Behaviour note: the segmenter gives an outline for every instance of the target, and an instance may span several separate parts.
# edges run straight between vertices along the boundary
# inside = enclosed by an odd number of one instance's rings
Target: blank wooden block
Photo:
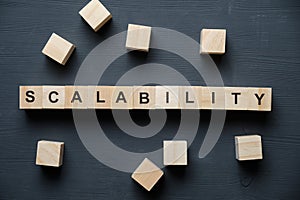
[[[187,141],[163,141],[163,151],[164,159],[163,157],[164,163],[164,165],[168,166],[169,165],[187,165]]]
[[[203,54],[223,54],[225,53],[226,35],[226,30],[224,29],[202,29],[200,39],[200,53]]]
[[[249,97],[247,88],[237,87],[225,87],[225,109],[228,110],[246,110],[248,109],[248,105]]]
[[[89,108],[98,109],[111,109],[112,107],[112,100],[113,102],[112,95],[115,88],[114,86],[89,86],[89,100],[90,98]]]
[[[263,111],[271,111],[272,109],[272,89],[270,88],[248,88],[248,110]]]
[[[262,147],[261,136],[257,135],[251,135],[249,136],[235,136],[235,143],[236,155],[236,159],[241,161],[248,160],[254,160],[263,159],[262,151]]]
[[[223,87],[202,87],[201,92],[201,103],[200,108],[203,109],[209,109],[224,110],[225,108],[225,88]]]
[[[42,109],[42,97],[43,91],[42,86],[20,86],[19,89],[19,108],[22,109]]]
[[[148,191],[150,191],[153,187],[159,180],[163,175],[163,171],[148,159],[146,157],[141,164],[139,166],[134,172],[131,177]]]
[[[87,109],[88,107],[89,98],[88,94],[88,90],[87,86],[65,86],[65,108],[68,109]]]
[[[65,87],[63,86],[43,86],[43,109],[64,109],[65,107]]]
[[[150,43],[151,31],[151,27],[138,25],[130,24],[129,23],[128,28],[127,34],[126,47],[127,49],[144,51],[147,52],[149,51]]]
[[[103,25],[109,21],[112,17],[111,13],[104,7],[102,3],[97,0],[91,0],[86,6],[79,11],[79,13],[84,20],[90,25],[95,32],[99,30]]]
[[[36,165],[49,166],[56,167],[60,167],[63,163],[64,142],[59,142],[47,141],[43,140],[38,142],[37,148],[36,161]]]
[[[42,53],[51,58],[59,63],[63,65],[65,65],[67,61],[71,55],[75,48],[75,46],[71,43],[58,35],[54,33],[53,33],[46,44],[42,51]]]
[[[201,103],[201,99],[202,87],[200,86],[179,86],[179,104],[181,109],[200,109]]]
[[[154,109],[156,108],[156,104],[155,102],[156,98],[155,93],[155,87],[151,86],[134,86],[134,93],[133,108],[136,109]]]
[[[112,100],[111,105],[112,109],[132,109],[133,107],[133,102],[134,96],[133,94],[134,88],[130,86],[115,86],[115,87],[112,93]]]
[[[156,96],[155,105],[156,103],[156,109],[178,109],[180,108],[179,103],[179,87],[177,86],[156,86],[155,94]]]

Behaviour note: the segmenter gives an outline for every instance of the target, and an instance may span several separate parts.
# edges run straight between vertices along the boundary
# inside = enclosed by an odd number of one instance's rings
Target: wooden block
[[[88,107],[89,98],[88,94],[88,90],[87,86],[65,86],[65,108],[68,109],[87,109]]]
[[[202,87],[201,90],[201,103],[200,108],[203,109],[209,109],[224,110],[225,108],[225,88],[223,87]]]
[[[164,163],[164,165],[168,166],[169,165],[187,165],[187,141],[163,141],[163,151],[164,159],[163,157]]]
[[[248,102],[249,97],[247,88],[237,87],[225,87],[225,109],[228,110],[247,110],[248,108]]]
[[[65,87],[63,86],[43,86],[43,109],[64,109],[65,107]]]
[[[146,157],[143,161],[134,172],[131,177],[148,191],[150,191],[153,187],[159,180],[163,175],[163,171],[148,159]]]
[[[224,29],[202,29],[200,39],[200,54],[223,54],[225,53],[226,35],[226,30]]]
[[[115,86],[89,86],[89,100],[90,98],[89,108],[96,109],[111,109],[112,107],[112,100],[113,102],[112,96]]]
[[[42,53],[51,58],[59,63],[63,65],[65,65],[67,61],[71,55],[75,48],[75,46],[71,43],[58,35],[54,33],[53,33],[46,44],[42,51]]]
[[[22,109],[42,109],[42,97],[43,91],[42,86],[20,86],[19,89],[19,108]]]
[[[59,142],[47,141],[43,140],[38,142],[37,148],[36,161],[36,165],[49,166],[56,167],[60,167],[63,163],[64,142]]]
[[[155,102],[156,98],[155,93],[155,87],[151,86],[134,86],[133,92],[134,94],[133,105],[133,109],[154,109],[156,108],[156,104]]]
[[[248,110],[263,111],[271,111],[272,109],[272,88],[248,88]]]
[[[151,27],[147,26],[143,26],[139,25],[129,24],[128,27],[127,35],[126,46],[127,49],[144,51],[147,52],[149,51],[151,34]]]
[[[112,93],[112,100],[111,105],[112,109],[132,109],[133,107],[133,98],[134,98],[133,94],[134,88],[129,86],[115,86],[115,87]]]
[[[179,109],[179,87],[177,86],[156,86],[155,94],[156,96],[155,105],[156,103],[156,109]]]
[[[200,86],[179,86],[179,104],[181,109],[200,109],[201,103],[201,99],[202,87]]]
[[[109,21],[112,17],[111,13],[104,7],[102,3],[97,0],[91,0],[88,4],[79,11],[79,13],[84,20],[90,25],[95,32],[99,30],[103,25]]]
[[[248,136],[235,136],[235,143],[236,155],[236,159],[241,161],[248,160],[254,160],[263,159],[262,148],[261,136],[257,135],[252,135]]]

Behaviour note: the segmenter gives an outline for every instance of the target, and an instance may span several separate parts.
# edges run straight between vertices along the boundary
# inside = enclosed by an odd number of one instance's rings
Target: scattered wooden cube
[[[151,27],[147,26],[143,26],[139,25],[129,24],[128,27],[127,35],[126,46],[127,49],[144,51],[147,52],[149,51],[150,43],[151,31]]]
[[[225,53],[226,35],[226,30],[224,29],[202,29],[200,39],[200,54],[223,54]]]
[[[57,142],[41,140],[41,141],[38,142],[37,148],[36,161],[36,165],[49,166],[55,167],[59,167],[61,166],[63,162],[64,142]]]
[[[19,89],[19,108],[22,109],[42,109],[42,95],[43,87],[41,86],[20,86]]]
[[[84,20],[90,25],[95,32],[99,30],[103,25],[109,21],[112,17],[111,13],[104,7],[102,3],[97,0],[91,0],[88,4],[79,11],[79,13]]]
[[[262,148],[261,136],[257,135],[251,135],[247,136],[235,136],[235,145],[236,155],[236,159],[240,161],[249,160],[254,160],[263,159]]]
[[[143,161],[134,172],[131,177],[148,191],[150,191],[153,187],[159,180],[163,175],[163,171],[148,159],[146,157]]]
[[[187,141],[163,141],[163,153],[164,159],[163,157],[164,165],[168,166],[169,165],[187,165]]]
[[[71,43],[58,35],[54,33],[53,33],[46,44],[42,51],[42,53],[51,58],[59,63],[63,65],[65,65],[75,48],[75,46]]]

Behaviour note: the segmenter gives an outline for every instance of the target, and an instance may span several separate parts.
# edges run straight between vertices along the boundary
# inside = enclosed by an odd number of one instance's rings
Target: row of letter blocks
[[[213,87],[191,86],[20,86],[20,109],[208,109],[231,110],[243,110],[266,111],[271,111],[272,93],[272,88],[252,88],[230,87]]]

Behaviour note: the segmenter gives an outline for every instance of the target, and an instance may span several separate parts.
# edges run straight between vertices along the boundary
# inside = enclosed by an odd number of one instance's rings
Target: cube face
[[[133,105],[134,109],[154,109],[156,108],[156,104],[155,102],[156,98],[155,93],[156,95],[155,87],[151,86],[134,86],[134,94]]]
[[[38,142],[37,149],[36,161],[36,165],[46,166],[59,167],[62,165],[63,159],[64,143],[62,142],[55,142],[42,140]]]
[[[226,37],[226,30],[224,29],[202,29],[200,39],[200,53],[203,54],[223,54],[225,53]]]
[[[248,106],[248,110],[263,111],[271,111],[272,109],[272,89],[270,88],[248,88],[249,97],[248,102],[249,100]]]
[[[19,108],[22,109],[42,109],[42,99],[43,101],[42,94],[43,86],[20,86],[19,89],[19,97],[20,99],[19,104],[20,102]]]
[[[225,108],[225,88],[223,87],[202,87],[201,92],[201,103],[200,108],[203,109],[213,109],[224,110]]]
[[[42,53],[51,58],[59,63],[63,65],[65,65],[67,61],[71,55],[75,48],[75,46],[74,45],[58,35],[54,33],[53,33],[46,44],[42,51]]]
[[[192,86],[194,87],[186,86],[179,86],[179,102],[180,108],[185,109],[200,109],[201,101],[200,96],[201,98],[202,88],[201,86]]]
[[[159,180],[163,175],[163,171],[148,159],[146,157],[143,161],[134,172],[131,177],[148,191],[150,191],[153,187]]]
[[[246,110],[248,109],[249,95],[248,90],[247,88],[233,87],[225,87],[225,109],[228,110]]]
[[[134,91],[133,87],[127,86],[116,86],[113,91],[112,94],[112,101],[111,105],[112,109],[132,109],[133,107],[133,91]]]
[[[91,108],[102,109],[111,109],[112,107],[112,95],[115,88],[115,86],[89,86],[90,105]]]
[[[104,7],[102,3],[97,0],[92,0],[83,8],[79,11],[79,13],[86,22],[91,26],[94,31],[98,31],[105,23],[109,21],[112,17],[111,13]]]
[[[70,109],[74,109],[72,108],[81,109],[87,109],[89,100],[88,91],[85,86],[65,86],[65,107],[63,108]]]
[[[187,165],[187,141],[163,141],[164,154],[163,152],[164,158],[163,157],[164,162],[164,165],[168,166],[171,165]]]
[[[156,96],[155,105],[156,103],[156,109],[176,109],[180,108],[179,105],[179,87],[177,86],[156,86],[155,94]]]
[[[43,109],[64,109],[65,107],[65,87],[63,86],[43,86]]]
[[[236,136],[235,138],[236,158],[236,159],[241,161],[250,160],[256,160],[263,159],[262,148],[261,136],[257,135],[253,135],[249,136]]]
[[[145,26],[129,24],[128,27],[126,43],[126,47],[127,49],[144,51],[147,52],[149,51],[151,34],[151,27],[147,26]]]

